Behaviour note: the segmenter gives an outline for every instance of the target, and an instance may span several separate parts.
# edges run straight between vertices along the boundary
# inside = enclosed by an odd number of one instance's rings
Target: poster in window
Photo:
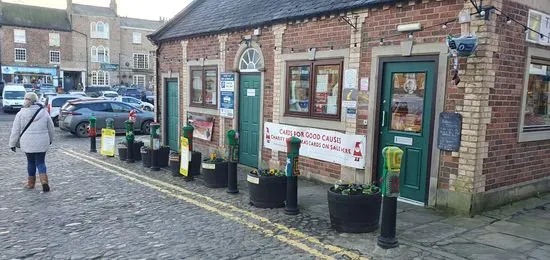
[[[189,113],[188,116],[188,123],[194,127],[193,137],[196,138],[208,141],[211,141],[214,121],[214,117],[210,116],[203,116]]]
[[[535,31],[529,31],[526,35],[526,40],[532,42],[543,45],[550,45],[550,24],[547,22],[550,21],[550,15],[532,10],[530,10],[529,13],[528,23],[528,27]],[[545,37],[541,37],[542,34]]]
[[[317,75],[316,82],[316,91],[319,92],[327,92],[328,90],[327,86],[328,86],[329,75]]]

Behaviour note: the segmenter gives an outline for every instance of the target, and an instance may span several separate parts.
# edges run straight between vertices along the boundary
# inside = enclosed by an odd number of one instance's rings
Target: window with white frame
[[[92,85],[106,86],[109,85],[110,81],[109,72],[99,70],[101,71],[92,71]]]
[[[15,29],[14,30],[14,42],[17,43],[26,43],[26,34],[25,30]]]
[[[55,46],[59,47],[60,45],[60,37],[59,33],[49,33],[49,46]]]
[[[91,58],[92,62],[106,63],[110,62],[109,49],[102,46],[97,46],[99,47],[93,46],[90,49],[91,54]]]
[[[27,60],[27,56],[26,49],[22,48],[15,48],[15,61],[18,62],[26,62]]]
[[[133,41],[131,41],[135,44],[141,44],[142,42],[142,34],[139,32],[133,32]]]
[[[134,55],[133,53],[134,63],[134,68],[137,69],[149,69],[149,55],[147,54],[141,54],[135,53]]]
[[[145,86],[146,78],[146,76],[144,75],[133,75],[133,84],[139,86]]]
[[[52,63],[56,64],[60,63],[60,51],[50,51],[49,54],[50,59],[50,63]]]
[[[101,21],[97,21],[99,22],[91,22],[90,27],[91,34],[91,38],[98,38],[105,39],[109,39],[109,24],[105,23]]]

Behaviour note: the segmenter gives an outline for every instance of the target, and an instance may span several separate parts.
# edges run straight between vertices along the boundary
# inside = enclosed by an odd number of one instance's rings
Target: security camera
[[[447,43],[448,47],[452,50],[456,50],[458,55],[463,57],[467,56],[471,56],[476,50],[478,45],[478,40],[477,36],[462,36],[457,38],[455,37],[448,37],[447,39]]]

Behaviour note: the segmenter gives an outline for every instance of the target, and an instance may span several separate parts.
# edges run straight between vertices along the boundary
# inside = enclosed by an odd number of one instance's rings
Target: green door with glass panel
[[[379,124],[378,171],[381,177],[383,165],[381,153],[382,149],[387,146],[397,146],[404,150],[403,162],[400,179],[400,192],[401,197],[415,201],[425,203],[426,199],[426,190],[429,167],[429,163],[431,132],[431,126],[433,115],[433,107],[435,103],[434,91],[436,79],[435,62],[388,62],[383,64],[383,75],[380,108],[380,120]]]
[[[258,164],[260,146],[259,145],[260,121],[261,79],[260,74],[240,74],[239,97],[239,137],[240,141],[239,154],[239,159],[241,164],[257,168]]]
[[[166,116],[166,131],[167,143],[171,150],[175,151],[179,151],[179,140],[178,135],[179,131],[179,123],[178,94],[178,84],[177,80],[166,80],[166,111],[165,109]]]

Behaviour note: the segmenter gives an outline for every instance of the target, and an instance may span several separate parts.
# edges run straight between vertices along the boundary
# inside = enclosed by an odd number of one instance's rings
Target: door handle
[[[381,126],[384,127],[385,126],[385,122],[386,112],[384,111],[382,111],[382,119]]]

